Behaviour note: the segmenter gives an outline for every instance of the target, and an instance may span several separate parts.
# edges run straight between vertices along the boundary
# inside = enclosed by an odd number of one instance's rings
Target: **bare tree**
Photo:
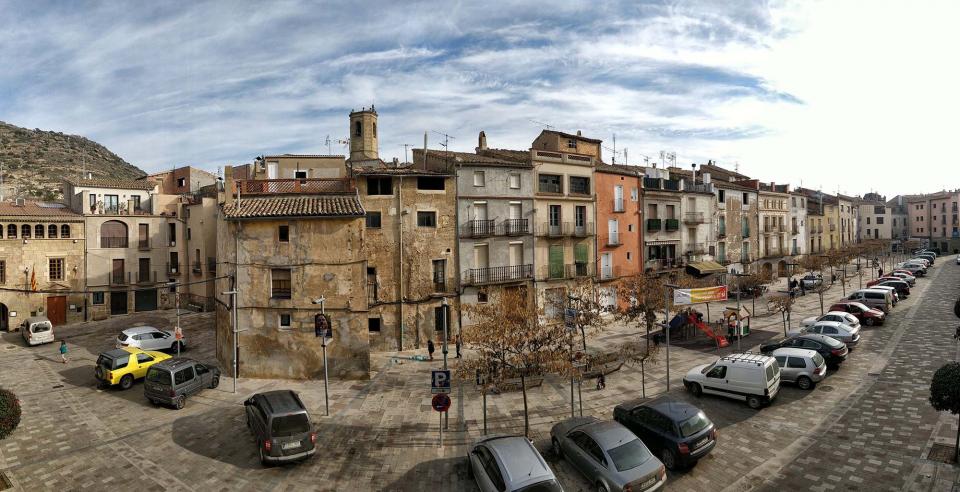
[[[475,323],[462,328],[461,335],[464,344],[477,352],[478,357],[463,360],[456,369],[459,378],[468,379],[482,373],[488,381],[500,382],[510,378],[519,378],[524,404],[524,433],[529,436],[529,423],[526,378],[533,375],[568,374],[572,371],[570,356],[571,335],[562,324],[548,321],[521,289],[503,289],[492,295],[488,303],[464,305],[463,309]]]
[[[790,326],[790,317],[795,298],[789,295],[779,294],[768,298],[768,308],[772,311],[780,313],[782,318],[784,333],[786,337]]]
[[[645,328],[647,339],[646,345],[649,350],[649,340],[651,330],[655,325],[658,314],[664,311],[665,305],[665,279],[654,275],[642,273],[620,279],[617,290],[620,299],[615,319],[628,323],[637,323],[638,333]]]
[[[599,301],[595,286],[590,279],[578,280],[574,286],[569,289],[567,298],[554,298],[547,301],[553,304],[553,311],[557,314],[557,318],[551,321],[565,323],[565,311],[567,307],[573,309],[576,314],[572,320],[575,327],[581,335],[582,350],[586,352],[587,348],[586,341],[588,337],[588,331],[597,332],[603,327],[604,321],[602,317],[602,307]]]
[[[766,287],[772,280],[772,276],[764,273],[760,272],[752,273],[746,276],[738,277],[737,282],[739,293],[736,295],[741,296],[740,292],[749,292],[751,296],[751,312],[756,314],[756,298],[761,296]]]
[[[628,341],[618,347],[617,351],[620,358],[626,365],[635,367],[639,366],[641,370],[641,381],[642,397],[646,398],[645,389],[645,364],[655,362],[657,353],[659,352],[659,347],[655,345],[651,347],[648,343],[642,344],[638,341]]]

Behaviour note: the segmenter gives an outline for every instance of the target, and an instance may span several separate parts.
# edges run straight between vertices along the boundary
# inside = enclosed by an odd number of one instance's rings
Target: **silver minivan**
[[[20,332],[26,344],[31,346],[54,342],[55,338],[52,323],[46,316],[34,316],[26,319],[20,326]]]
[[[780,348],[773,351],[772,355],[776,360],[781,372],[781,380],[794,383],[801,389],[812,390],[816,384],[824,379],[826,374],[826,363],[824,359],[817,351],[797,348]]]
[[[881,310],[885,313],[889,313],[892,307],[892,296],[890,292],[885,290],[865,289],[861,289],[850,294],[846,300],[861,302],[869,307]]]

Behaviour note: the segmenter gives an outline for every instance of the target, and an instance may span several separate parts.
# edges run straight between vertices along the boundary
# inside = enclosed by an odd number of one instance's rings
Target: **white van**
[[[772,357],[751,353],[741,353],[723,357],[711,364],[698,366],[690,370],[683,380],[685,388],[696,396],[703,393],[713,394],[746,401],[751,408],[758,409],[771,401],[779,391],[780,383],[780,369],[776,360]]]
[[[43,316],[29,317],[21,324],[20,331],[25,343],[31,346],[54,342],[54,337],[53,326],[49,319]]]
[[[892,307],[892,295],[889,291],[883,290],[865,289],[861,289],[850,294],[846,300],[861,302],[869,307],[881,310],[885,313],[889,313]]]

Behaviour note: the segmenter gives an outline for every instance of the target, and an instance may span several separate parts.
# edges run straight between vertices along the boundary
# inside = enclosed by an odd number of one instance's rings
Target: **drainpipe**
[[[404,292],[403,269],[403,216],[402,193],[402,175],[399,176],[398,193],[398,211],[399,251],[398,260],[399,282],[399,325],[400,329],[399,350],[402,351],[404,346]]]

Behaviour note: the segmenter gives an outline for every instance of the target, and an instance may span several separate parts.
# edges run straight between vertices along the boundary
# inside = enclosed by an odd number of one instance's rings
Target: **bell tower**
[[[351,111],[349,116],[350,122],[350,154],[349,159],[353,161],[358,161],[375,160],[379,159],[378,150],[377,121],[378,116],[374,106],[368,108],[362,108],[358,111]]]

